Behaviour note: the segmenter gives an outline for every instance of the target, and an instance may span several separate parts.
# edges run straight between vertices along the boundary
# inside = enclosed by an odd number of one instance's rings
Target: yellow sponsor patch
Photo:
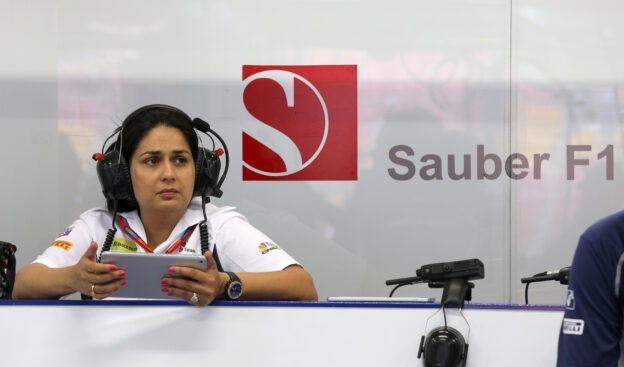
[[[59,240],[52,243],[51,246],[57,247],[62,249],[66,251],[69,251],[73,246],[73,244],[71,242]]]
[[[137,247],[135,243],[131,241],[121,238],[114,238],[111,247],[112,252],[113,251],[130,252],[135,252],[137,251]]]

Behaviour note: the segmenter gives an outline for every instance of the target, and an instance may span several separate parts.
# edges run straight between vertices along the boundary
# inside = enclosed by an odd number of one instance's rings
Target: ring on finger
[[[198,294],[195,292],[194,291],[189,301],[194,304],[195,304],[199,301]]]
[[[91,284],[91,290],[90,294],[92,298],[95,296],[95,292],[94,287],[95,289],[95,284]]]

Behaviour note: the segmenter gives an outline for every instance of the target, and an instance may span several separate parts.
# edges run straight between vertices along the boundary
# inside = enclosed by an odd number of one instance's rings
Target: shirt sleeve
[[[219,223],[215,223],[215,246],[217,250],[219,259],[224,270],[229,271],[260,272],[281,270],[291,265],[300,264],[265,234],[253,226],[241,215],[235,212],[230,212],[223,216]]]
[[[76,264],[80,259],[87,249],[93,238],[89,229],[88,221],[82,216],[75,221],[57,238],[53,242],[43,253],[36,258],[33,262],[42,264],[52,268],[58,268],[70,266]]]
[[[617,366],[620,355],[620,341],[622,337],[622,309],[614,287],[620,282],[616,280],[617,270],[620,254],[612,251],[604,242],[613,239],[593,239],[584,235],[580,239],[574,257],[571,269],[566,306],[559,337],[557,367],[582,366]]]

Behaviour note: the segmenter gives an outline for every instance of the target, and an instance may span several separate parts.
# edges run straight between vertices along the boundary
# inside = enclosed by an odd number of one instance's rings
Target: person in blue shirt
[[[622,264],[624,260],[624,210],[604,218],[591,225],[580,237],[572,262],[564,315],[559,336],[557,362],[558,367],[584,366],[595,367],[624,366],[624,359],[622,351],[623,335],[624,289],[622,279]]]

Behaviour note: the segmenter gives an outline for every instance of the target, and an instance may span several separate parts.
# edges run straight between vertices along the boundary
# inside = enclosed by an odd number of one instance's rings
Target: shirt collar
[[[173,238],[177,238],[189,227],[200,223],[204,218],[202,209],[201,198],[196,197],[192,199],[188,207],[183,216],[176,225],[169,237],[169,239]],[[146,235],[145,230],[138,213],[138,210],[134,210],[128,212],[118,213],[127,220],[128,224],[141,238],[145,239]],[[213,212],[216,207],[210,204],[206,204],[206,210],[207,214]]]

